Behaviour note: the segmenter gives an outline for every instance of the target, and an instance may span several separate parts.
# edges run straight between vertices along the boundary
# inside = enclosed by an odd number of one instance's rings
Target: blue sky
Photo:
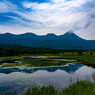
[[[70,30],[72,30],[77,34],[82,37],[86,39],[95,39],[95,0],[0,0],[0,33],[4,33],[9,32],[15,34],[19,34],[27,32],[30,32],[35,33],[39,35],[43,35],[49,33],[55,33],[56,35],[60,35],[65,33]]]

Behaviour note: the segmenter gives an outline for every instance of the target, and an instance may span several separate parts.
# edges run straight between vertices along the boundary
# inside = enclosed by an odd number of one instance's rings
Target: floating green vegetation
[[[18,63],[8,63],[0,65],[1,68],[12,67],[19,66],[32,67],[43,67],[56,66],[62,66],[68,64],[66,63],[76,62],[73,60],[65,60],[61,59],[63,60],[55,59],[51,59],[51,57],[47,57],[39,58],[38,56],[38,59],[36,55],[36,59],[34,56],[33,58],[29,56],[22,58],[24,57],[18,57],[17,59],[17,56],[13,56],[15,57],[12,57],[11,61],[13,58],[13,60],[17,60]],[[5,58],[4,56],[4,59],[9,59],[7,57]]]
[[[23,65],[30,67],[41,67],[54,66],[58,66],[65,65],[69,62],[65,61],[63,61],[51,59],[45,59],[47,58],[43,59],[45,58],[41,59],[30,59],[26,60],[28,59],[22,60],[20,60],[20,63]],[[71,62],[73,62],[72,60]]]
[[[24,95],[95,95],[95,83],[93,83],[86,81],[81,81],[77,82],[77,83],[72,85],[67,88],[62,90],[63,91],[58,91],[53,88],[52,86],[48,86],[46,87],[44,86],[40,88],[41,87],[38,87],[28,88]]]
[[[20,56],[7,56],[5,57],[0,57],[0,60],[15,60],[23,58]]]
[[[19,64],[5,64],[1,66],[0,67],[6,67],[21,66],[32,67],[36,67],[51,66],[57,66],[66,65],[68,63],[75,62],[76,60],[80,61],[84,62],[83,63],[83,64],[90,65],[94,67],[95,67],[95,52],[93,51],[94,52],[90,51],[79,52],[75,52],[71,51],[73,52],[66,52],[62,53],[55,55],[57,54],[48,54],[38,55],[40,54],[36,55],[35,54],[33,55],[26,55],[14,56],[4,57],[0,57],[0,60],[15,60],[19,62]],[[75,59],[75,60],[71,60],[74,59]],[[69,60],[66,60],[67,59]]]
[[[95,68],[95,55],[94,51],[92,56],[90,53],[91,52],[83,52],[82,55],[80,55],[75,52],[76,53],[68,52],[66,53],[65,53],[62,55],[58,57],[60,58],[73,59],[75,59],[79,61],[82,61],[84,63],[82,64],[94,66]]]
[[[11,63],[12,64],[8,63],[6,63],[1,65],[0,64],[0,68],[4,68],[15,67],[21,66],[20,62],[19,64]]]

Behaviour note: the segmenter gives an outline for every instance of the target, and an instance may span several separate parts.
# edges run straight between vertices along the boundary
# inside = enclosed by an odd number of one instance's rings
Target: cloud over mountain
[[[31,32],[35,33],[40,34],[54,33],[60,35],[58,34],[63,34],[67,31],[70,30],[74,30],[76,33],[77,34],[87,39],[93,39],[95,36],[91,34],[95,33],[94,29],[95,25],[95,7],[94,0],[43,0],[32,0],[34,1],[28,0],[22,0],[18,2],[17,0],[3,0],[1,1],[0,2],[0,20],[1,18],[0,27],[0,32],[2,33],[6,32],[10,31],[8,32],[19,34],[17,33]]]

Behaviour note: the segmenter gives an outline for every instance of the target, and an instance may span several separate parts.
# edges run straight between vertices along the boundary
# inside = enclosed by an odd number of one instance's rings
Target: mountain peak
[[[6,35],[14,35],[14,34],[7,32],[8,33],[3,33]]]
[[[69,31],[63,35],[63,38],[66,39],[80,39],[81,41],[82,38],[78,36],[71,30],[72,31]]]
[[[71,30],[72,31],[68,31],[67,34],[73,34],[75,33]]]
[[[29,38],[33,38],[37,37],[37,35],[33,33],[29,32],[22,34],[19,35],[19,37]]]
[[[67,32],[63,35],[65,35],[69,36],[67,35],[71,36],[69,35],[73,36],[77,36],[78,37],[72,30]]]
[[[47,36],[57,36],[53,33],[48,33]]]
[[[69,31],[63,35],[58,36],[52,33],[50,33],[46,35],[40,36],[33,33],[28,33],[30,32],[18,35],[13,34],[9,33],[0,34],[0,44],[10,44],[12,45],[19,44],[23,46],[36,47],[50,48],[57,49],[87,49],[85,50],[89,49],[90,50],[95,49],[95,41],[90,41],[83,39],[75,34],[73,31]]]
[[[35,34],[30,32],[26,32],[28,33],[20,34],[21,35],[37,35]]]

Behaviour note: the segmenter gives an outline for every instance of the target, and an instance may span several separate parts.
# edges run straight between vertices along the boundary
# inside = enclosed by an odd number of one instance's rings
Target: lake
[[[38,86],[42,86],[44,85],[46,86],[51,85],[57,90],[61,90],[76,82],[80,80],[85,80],[93,82],[95,81],[95,69],[84,65],[81,63],[74,62],[74,63],[66,65],[66,66],[49,67],[37,68],[20,68],[22,67],[16,68],[4,68],[0,69],[0,95],[2,95],[2,93],[6,93],[10,92],[11,94],[12,95],[22,95],[22,93],[24,93],[28,87]]]

